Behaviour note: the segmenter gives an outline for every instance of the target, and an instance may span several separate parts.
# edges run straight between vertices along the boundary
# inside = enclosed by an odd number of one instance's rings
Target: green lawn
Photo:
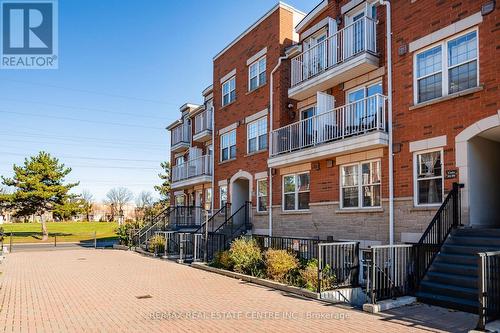
[[[54,242],[54,237],[59,242],[76,242],[94,239],[94,231],[96,234],[97,239],[108,239],[117,238],[116,231],[118,224],[113,222],[48,222],[47,227],[49,234],[49,238],[46,242]],[[10,242],[10,233],[13,233],[13,242],[18,243],[31,242],[42,242],[41,223],[14,223],[10,224],[3,224],[5,236],[4,243]]]

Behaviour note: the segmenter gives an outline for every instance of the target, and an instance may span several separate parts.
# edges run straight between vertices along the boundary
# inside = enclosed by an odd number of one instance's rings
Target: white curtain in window
[[[430,153],[428,154],[423,154],[421,157],[422,162],[426,168],[425,172],[422,172],[425,178],[436,176],[434,174],[434,167],[437,162],[439,157],[439,153]],[[427,198],[428,196],[428,202],[439,202],[438,190],[435,181],[429,180],[428,191]]]

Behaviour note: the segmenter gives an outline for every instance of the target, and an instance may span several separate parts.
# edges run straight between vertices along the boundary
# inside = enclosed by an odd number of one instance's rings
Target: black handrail
[[[201,233],[206,224],[208,228],[208,226],[210,226],[211,221],[212,223],[212,225],[217,216],[224,210],[225,214],[225,218],[224,221],[226,221],[227,217],[227,211],[230,206],[230,203],[226,203],[225,205],[218,210],[206,221],[202,223],[198,229],[193,232],[196,233]]]
[[[416,290],[441,248],[450,232],[461,224],[460,189],[464,187],[464,184],[454,183],[452,189],[448,194],[443,203],[439,208],[432,220],[424,232],[418,243],[415,246],[415,289]]]
[[[217,232],[223,228],[227,225],[231,225],[231,229],[232,227],[234,217],[242,210],[245,209],[245,216],[243,225],[247,228],[249,217],[249,215],[248,208],[251,203],[252,202],[247,201],[239,208],[228,218],[226,218],[225,222],[220,225],[214,232]],[[231,237],[234,233],[233,229],[232,228],[231,230]]]
[[[176,207],[169,206],[153,217],[149,219],[148,223],[138,230],[133,237],[138,237],[145,232],[154,225],[161,216],[165,215],[169,216],[170,215],[172,211],[176,209]]]

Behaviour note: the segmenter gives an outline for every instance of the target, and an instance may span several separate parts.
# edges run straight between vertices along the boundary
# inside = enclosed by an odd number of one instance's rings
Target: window
[[[267,149],[267,116],[259,119],[248,124],[247,129],[247,149],[248,153],[252,153],[258,151]]]
[[[478,86],[478,48],[477,31],[472,31],[457,37],[446,40],[438,45],[416,54],[415,59],[415,103],[420,103]]]
[[[185,204],[185,200],[186,198],[184,194],[180,194],[182,195],[176,195],[175,198],[175,205],[178,206],[184,206]]]
[[[257,211],[259,212],[263,212],[267,211],[268,189],[268,183],[267,179],[259,179],[261,180],[257,180]]]
[[[430,205],[443,203],[443,177],[442,150],[436,150],[434,151],[421,152],[415,154],[415,200],[415,205]]]
[[[224,207],[226,205],[227,201],[227,186],[225,185],[219,187],[220,195],[220,208]]]
[[[381,174],[380,161],[368,161],[359,163],[341,166],[341,200],[342,208],[357,208],[380,207],[381,203]]]
[[[206,210],[210,210],[212,207],[212,190],[211,188],[207,188],[206,190],[205,188],[205,208]]]
[[[310,193],[310,176],[308,172],[299,174],[287,175],[283,177],[283,211],[298,210],[305,210],[309,209]]]
[[[224,106],[232,102],[236,99],[236,95],[235,88],[236,90],[235,83],[235,77],[233,77],[223,83],[222,88],[222,96],[223,94],[222,101],[222,106]]]
[[[184,164],[184,157],[182,156],[178,157],[175,160],[175,165],[180,165]]]
[[[251,91],[265,84],[266,82],[266,58],[264,57],[249,65],[249,91]]]
[[[357,87],[351,90],[346,93],[346,98],[349,104],[349,119],[346,120],[348,127],[347,131],[354,131],[353,132],[361,130],[376,128],[378,119],[382,118],[383,102],[377,96],[383,94],[382,82],[377,82]]]
[[[233,130],[229,132],[222,135],[221,136],[221,161],[225,161],[236,157],[236,130]]]

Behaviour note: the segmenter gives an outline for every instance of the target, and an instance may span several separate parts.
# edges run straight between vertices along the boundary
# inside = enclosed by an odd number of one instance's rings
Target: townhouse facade
[[[229,202],[233,212],[247,201],[252,205],[252,233],[259,234],[359,241],[362,247],[380,244],[417,242],[456,181],[462,183],[462,223],[474,227],[500,227],[500,172],[500,120],[498,67],[499,11],[494,1],[401,1],[323,0],[307,15],[280,2],[214,57],[213,88],[204,92],[204,105],[185,104],[181,109],[182,117],[167,128],[172,132],[172,204],[201,206],[214,212]],[[202,138],[193,125],[197,116],[211,109],[210,131]],[[211,161],[206,164],[192,161],[204,160],[200,155]],[[392,51],[388,57],[388,35]]]

